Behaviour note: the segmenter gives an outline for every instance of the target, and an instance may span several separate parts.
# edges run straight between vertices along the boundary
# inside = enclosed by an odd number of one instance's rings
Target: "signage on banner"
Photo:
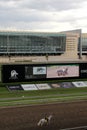
[[[13,91],[19,90],[23,90],[24,89],[20,86],[22,85],[9,85],[7,86],[8,90]]]
[[[47,89],[51,89],[51,87],[47,84],[36,84],[37,88],[41,90],[43,89],[43,90]]]
[[[82,62],[80,63],[57,63],[41,64],[17,64],[2,65],[2,72],[1,70],[2,78],[2,82],[6,83],[15,82],[24,82],[37,81],[56,79],[58,80],[59,78],[59,80],[62,79],[60,80],[69,79],[78,79],[87,78],[87,63],[82,63]]]
[[[35,84],[23,84],[21,85],[24,90],[37,90],[37,88]]]

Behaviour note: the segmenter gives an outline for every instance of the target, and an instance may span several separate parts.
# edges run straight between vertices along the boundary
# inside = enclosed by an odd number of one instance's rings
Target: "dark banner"
[[[80,66],[80,78],[87,78],[87,63],[81,63]]]
[[[20,86],[22,85],[8,85],[7,87],[9,91],[13,91],[22,90],[24,89]]]
[[[2,68],[2,82],[19,82],[28,81],[42,79],[46,79],[46,66],[42,65],[34,65],[28,64],[30,65],[3,65]]]
[[[56,64],[51,63],[53,64],[26,64],[10,65],[3,65],[2,68],[2,82],[22,82],[39,80],[43,80],[60,79],[71,79],[78,78],[76,79],[83,78],[87,78],[87,63],[57,63],[59,64],[55,63]]]
[[[24,66],[22,65],[3,65],[2,68],[2,81],[5,82],[18,82],[24,80],[25,71],[24,70]]]

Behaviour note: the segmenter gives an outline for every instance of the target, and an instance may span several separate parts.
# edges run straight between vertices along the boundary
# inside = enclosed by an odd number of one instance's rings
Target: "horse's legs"
[[[40,126],[44,125],[43,124],[42,120],[40,123]]]
[[[39,121],[37,125],[40,126],[41,125],[41,121]]]
[[[41,120],[39,123],[39,126],[42,126],[43,124],[43,122]]]

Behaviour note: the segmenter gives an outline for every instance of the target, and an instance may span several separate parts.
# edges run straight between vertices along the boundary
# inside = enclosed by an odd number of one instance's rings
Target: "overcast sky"
[[[53,32],[57,32],[69,30],[78,29],[82,29],[82,32],[87,32],[87,0],[0,0],[0,30],[26,30],[39,31],[43,32],[44,31]]]

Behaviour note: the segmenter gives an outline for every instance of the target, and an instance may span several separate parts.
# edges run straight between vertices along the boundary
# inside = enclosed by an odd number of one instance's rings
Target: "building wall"
[[[67,34],[66,41],[66,47],[65,56],[77,58],[78,56],[78,36],[74,34]]]

